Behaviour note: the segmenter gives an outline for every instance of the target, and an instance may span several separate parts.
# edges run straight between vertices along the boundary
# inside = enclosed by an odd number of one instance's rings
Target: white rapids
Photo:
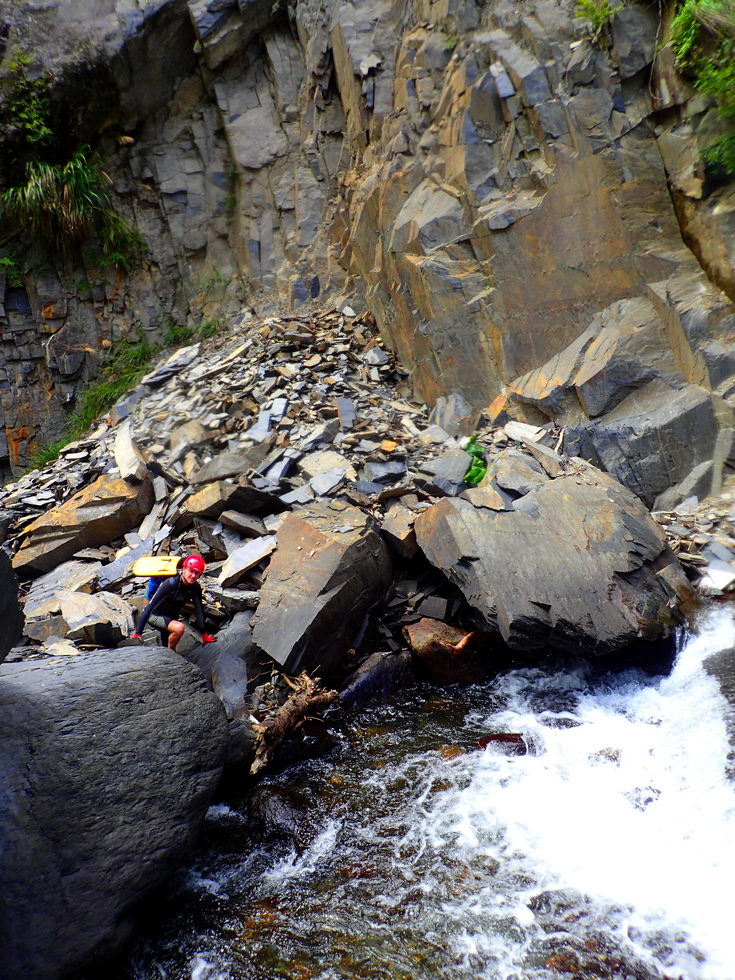
[[[683,646],[669,675],[652,677],[635,670],[601,675],[585,666],[511,670],[485,686],[409,695],[404,703],[370,710],[351,721],[342,758],[308,764],[299,778],[287,773],[280,780],[305,795],[317,818],[313,843],[302,852],[258,848],[204,854],[189,874],[188,887],[207,923],[190,921],[168,943],[152,941],[137,956],[136,980],[189,976],[194,980],[232,980],[300,976],[321,980],[553,980],[567,976],[646,980],[734,980],[735,962],[730,896],[735,878],[735,797],[728,730],[729,708],[717,682],[701,665],[708,656],[735,646],[733,614],[720,607]],[[529,752],[509,756],[491,743],[483,752],[477,741],[492,732],[522,733]],[[242,818],[223,807],[212,809],[209,822],[224,834]],[[216,905],[208,919],[200,909]]]

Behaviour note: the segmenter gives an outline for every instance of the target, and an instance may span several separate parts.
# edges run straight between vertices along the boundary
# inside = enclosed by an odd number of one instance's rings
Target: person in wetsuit
[[[147,624],[159,630],[169,649],[174,650],[184,633],[185,627],[178,617],[183,606],[189,601],[193,604],[197,627],[202,635],[202,643],[214,642],[215,638],[205,631],[205,620],[202,602],[202,590],[198,580],[206,567],[201,555],[190,555],[183,562],[181,571],[161,583],[150,601],[141,612],[136,623],[134,638],[140,638],[143,630]]]

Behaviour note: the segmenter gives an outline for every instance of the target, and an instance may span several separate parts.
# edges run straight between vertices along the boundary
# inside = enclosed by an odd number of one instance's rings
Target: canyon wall
[[[666,40],[670,13],[636,3],[624,6],[597,40],[570,0],[487,0],[295,0],[289,3],[255,0],[49,0],[32,8],[0,0],[5,73],[17,50],[29,51],[37,72],[51,72],[52,120],[57,146],[88,142],[101,152],[117,209],[144,237],[145,258],[128,271],[103,262],[93,248],[56,249],[7,234],[0,245],[24,255],[24,284],[0,283],[0,468],[6,476],[21,471],[33,446],[59,436],[82,388],[99,370],[101,351],[122,336],[160,341],[171,327],[239,323],[243,315],[345,301],[371,311],[378,330],[409,370],[416,397],[429,402],[458,391],[478,413],[566,425],[566,447],[604,466],[651,504],[671,487],[710,489],[732,454],[735,347],[735,186],[708,175],[700,155],[718,129],[714,110],[675,73]],[[3,183],[12,179],[13,133],[0,137]]]

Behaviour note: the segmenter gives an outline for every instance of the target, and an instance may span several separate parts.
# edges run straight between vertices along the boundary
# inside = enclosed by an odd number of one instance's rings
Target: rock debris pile
[[[395,652],[405,645],[404,627],[422,616],[481,628],[503,647],[527,650],[550,648],[606,653],[641,637],[659,636],[670,627],[688,584],[661,531],[632,494],[585,462],[562,455],[558,431],[514,422],[493,429],[457,395],[440,399],[431,414],[410,398],[405,372],[375,338],[370,318],[346,308],[308,316],[283,316],[246,324],[213,342],[179,349],[153,369],[88,438],[67,446],[54,464],[3,489],[0,530],[24,592],[25,643],[11,654],[16,658],[119,645],[132,631],[133,613],[142,607],[145,582],[132,576],[132,565],[142,554],[201,552],[209,562],[203,582],[210,620],[219,627],[247,612],[251,645],[284,670],[342,675],[376,649]],[[658,519],[693,578],[706,561],[714,564],[705,586],[730,588],[720,565],[731,567],[730,537],[707,535],[714,522],[693,519],[684,506]],[[464,446],[473,432],[486,451],[487,474],[476,488],[463,482],[472,459]],[[617,600],[607,599],[613,579]]]

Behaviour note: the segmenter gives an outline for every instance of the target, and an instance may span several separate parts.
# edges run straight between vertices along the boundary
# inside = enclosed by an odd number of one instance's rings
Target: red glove
[[[216,637],[213,636],[207,633],[202,633],[202,643],[205,644],[209,643],[216,642]]]
[[[135,633],[134,632],[131,636],[131,638],[141,638],[141,634]]]

